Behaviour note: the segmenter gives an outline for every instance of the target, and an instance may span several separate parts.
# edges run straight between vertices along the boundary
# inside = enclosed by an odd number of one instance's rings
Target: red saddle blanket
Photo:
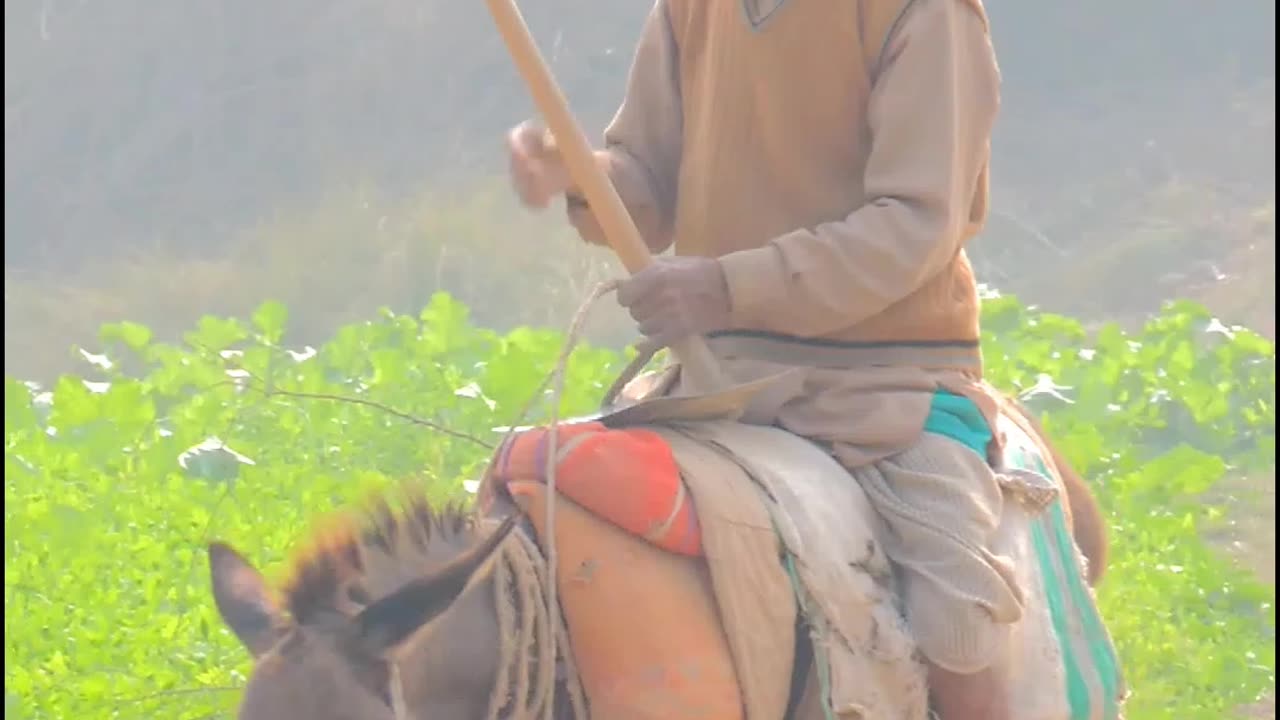
[[[693,557],[702,556],[703,550],[696,510],[684,484],[670,446],[657,433],[641,428],[611,429],[596,421],[559,424],[556,441],[555,475],[557,492],[599,517],[670,552]],[[524,482],[546,483],[549,429],[541,426],[514,434],[497,450],[489,481],[513,490]]]

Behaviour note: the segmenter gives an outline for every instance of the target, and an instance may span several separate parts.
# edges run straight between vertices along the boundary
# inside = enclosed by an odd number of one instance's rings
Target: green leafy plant
[[[287,307],[266,302],[247,321],[206,316],[178,345],[155,343],[148,328],[124,321],[101,328],[102,352],[79,351],[87,367],[47,387],[5,378],[5,674],[7,718],[231,717],[248,664],[242,650],[220,624],[210,598],[203,545],[211,537],[231,538],[257,562],[275,572],[314,516],[406,478],[417,478],[436,498],[462,497],[499,437],[494,428],[513,423],[561,351],[561,334],[524,327],[502,335],[473,325],[466,306],[440,293],[417,316],[390,313],[340,328],[322,347],[289,347]],[[1274,346],[1243,329],[1221,328],[1200,307],[1175,303],[1134,336],[1110,326],[1092,334],[1068,318],[1035,312],[1010,297],[986,300],[984,349],[993,383],[1020,392],[1098,491],[1110,522],[1115,555],[1100,598],[1134,691],[1130,718],[1222,718],[1254,699],[1274,683],[1274,589],[1227,563],[1200,535],[1220,512],[1205,495],[1235,468],[1274,468]],[[590,412],[626,359],[619,353],[583,345],[572,356],[560,416]]]

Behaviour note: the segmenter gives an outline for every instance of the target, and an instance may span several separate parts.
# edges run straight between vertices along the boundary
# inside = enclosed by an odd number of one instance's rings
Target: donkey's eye
[[[362,606],[367,606],[370,602],[370,597],[366,590],[360,584],[353,584],[348,586],[346,592],[348,599],[352,602]]]

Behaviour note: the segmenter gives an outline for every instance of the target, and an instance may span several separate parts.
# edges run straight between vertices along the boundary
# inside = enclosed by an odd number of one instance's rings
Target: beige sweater
[[[981,4],[976,0],[871,0],[835,3],[813,0],[657,0],[645,26],[620,110],[606,132],[602,159],[652,250],[719,257],[729,282],[735,331],[712,338],[718,348],[770,359],[831,366],[903,365],[980,371],[976,286],[963,246],[985,220],[989,139],[998,104],[999,78]],[[587,241],[603,240],[588,211],[571,211],[571,218]],[[750,15],[769,15],[757,30],[750,27]]]
[[[996,407],[982,384],[975,281],[962,248],[985,220],[989,139],[999,103],[999,76],[981,0],[657,0],[643,30],[620,109],[605,133],[605,147],[597,153],[652,250],[719,257],[729,282],[735,330],[708,339],[731,377],[744,381],[794,365],[811,366],[803,380],[758,402],[750,421],[780,424],[799,434],[833,443],[842,462],[855,467],[902,451],[918,440],[937,388],[970,396],[992,421]],[[604,243],[589,209],[570,207],[570,220],[588,242]],[[769,16],[753,31],[747,18]]]

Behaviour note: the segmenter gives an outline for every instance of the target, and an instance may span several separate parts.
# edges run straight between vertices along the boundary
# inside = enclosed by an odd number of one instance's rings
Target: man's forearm
[[[605,148],[596,152],[597,159],[613,183],[651,251],[659,253],[671,245],[677,179],[682,143],[682,115],[677,52],[665,0],[657,0],[646,21],[629,73],[624,100],[605,132]],[[606,244],[602,233],[590,210],[571,194],[568,211],[570,220],[584,240],[596,244]]]
[[[649,249],[656,254],[662,252],[671,245],[671,218],[657,199],[657,195],[643,165],[615,147],[596,151],[597,163],[610,180]],[[587,243],[604,246],[608,244],[586,198],[576,186],[566,192],[566,209],[570,222]]]

